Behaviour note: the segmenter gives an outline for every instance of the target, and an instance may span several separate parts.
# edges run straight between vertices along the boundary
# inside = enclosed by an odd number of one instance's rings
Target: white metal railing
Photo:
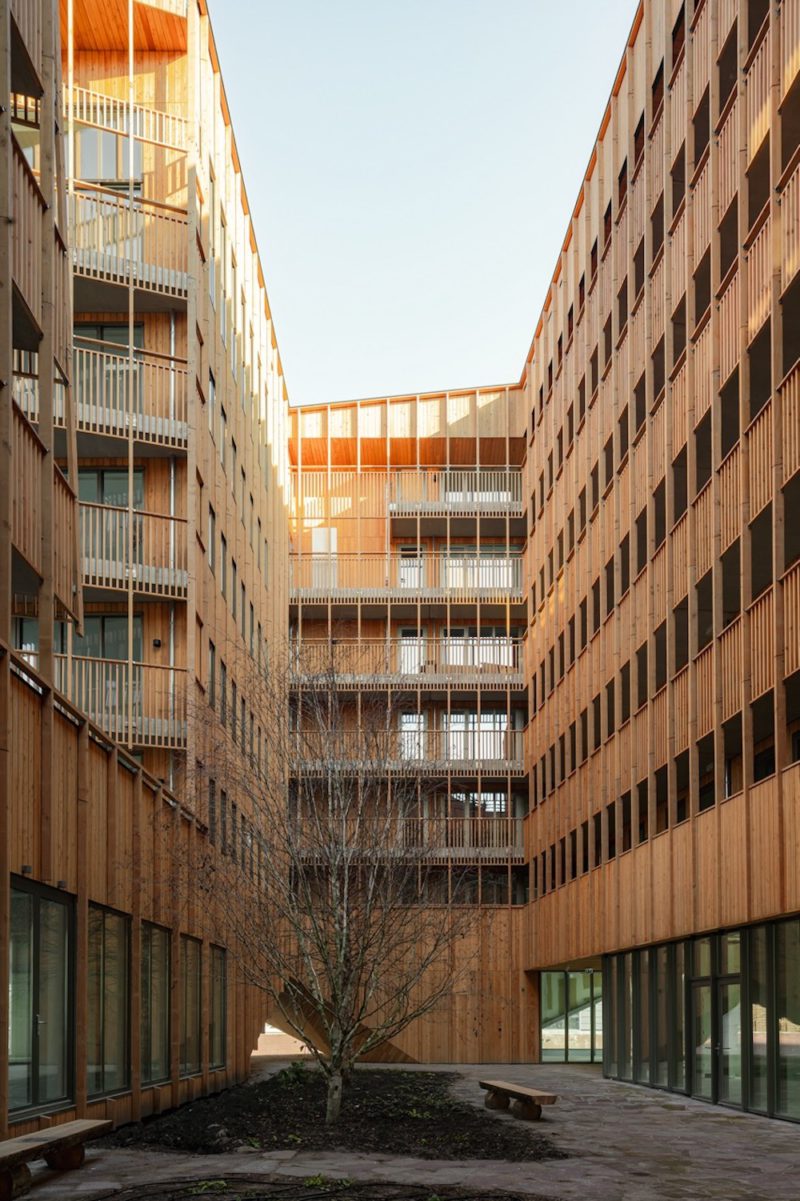
[[[79,656],[55,655],[55,685],[70,701],[110,735],[128,745],[180,747],[186,743],[186,669]]]
[[[137,440],[172,446],[185,446],[187,439],[187,369],[182,361],[136,349],[131,362],[126,349],[82,338],[74,350],[74,387],[77,404],[77,423],[80,430],[126,437],[131,430]]]
[[[380,596],[470,598],[522,596],[521,555],[498,553],[451,553],[447,555],[434,552],[377,554],[295,554],[290,557],[290,589],[297,598],[356,596],[364,598]]]
[[[85,585],[127,590],[129,586],[141,593],[175,597],[185,595],[187,584],[187,543],[185,519],[83,502],[80,506],[82,568]]]
[[[469,679],[482,686],[523,682],[522,662],[523,644],[519,639],[500,637],[414,637],[386,639],[304,639],[293,646],[292,673],[298,683],[315,681],[331,673],[342,683],[356,682],[363,686],[380,686],[387,681],[402,681],[422,687],[438,686],[443,683],[463,683]]]
[[[522,511],[522,476],[519,468],[495,469],[399,470],[389,475],[389,512],[456,513],[507,513],[510,509]]]
[[[185,295],[188,287],[188,225],[185,211],[169,206],[136,199],[131,203],[127,197],[106,189],[81,184],[78,190],[69,196],[70,216],[70,237],[76,272],[81,275],[126,284],[131,283],[142,289],[175,296]]]
[[[178,150],[186,150],[188,142],[188,124],[184,116],[177,116],[139,104],[129,105],[128,101],[77,85],[73,86],[71,96],[68,85],[64,83],[63,92],[64,112],[68,119],[127,136],[131,132],[135,138]]]
[[[474,775],[479,772],[521,775],[524,770],[524,730],[451,728],[447,729],[403,728],[387,732],[337,731],[333,732],[317,731],[297,733],[294,753],[294,769],[311,774],[323,774],[346,764],[350,770],[378,774],[426,775],[452,771]]]

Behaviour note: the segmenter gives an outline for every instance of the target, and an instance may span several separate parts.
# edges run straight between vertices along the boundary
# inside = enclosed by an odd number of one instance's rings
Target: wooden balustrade
[[[662,112],[653,128],[650,139],[650,150],[648,163],[652,179],[650,196],[657,198],[663,189],[664,183],[664,120]]]
[[[750,425],[746,433],[748,449],[750,492],[750,521],[772,500],[773,480],[773,431],[772,404],[770,400],[759,413]]]
[[[750,162],[761,145],[769,129],[770,117],[769,92],[770,82],[770,29],[768,24],[756,50],[751,59],[745,82],[748,162]]]
[[[687,439],[688,405],[687,372],[685,361],[672,382],[671,429],[672,446],[671,453],[674,458],[685,443]]]
[[[740,450],[737,444],[721,464],[718,472],[719,484],[720,527],[721,551],[725,551],[740,533],[741,520],[740,499]]]
[[[12,417],[12,523],[11,536],[13,545],[37,573],[42,574],[42,510],[41,495],[42,465],[45,449],[38,436],[19,408],[15,404]]]
[[[658,343],[664,331],[664,259],[662,255],[651,277],[652,301],[651,307],[652,317],[652,340],[654,345]]]
[[[708,410],[711,404],[712,387],[711,382],[711,323],[707,321],[694,343],[694,398],[695,402],[694,419],[695,425]]]
[[[55,235],[55,253],[54,272],[55,276],[54,311],[54,357],[65,378],[69,379],[71,375],[72,303],[72,276],[69,254],[65,243],[56,228]]]
[[[70,196],[70,228],[76,272],[81,275],[126,284],[130,283],[142,289],[172,296],[185,296],[188,288],[188,229],[186,211],[165,205],[139,200],[133,202],[109,190],[81,184],[80,189]]]
[[[719,306],[720,385],[725,383],[738,363],[739,359],[739,276],[738,271],[732,278],[720,299]]]
[[[186,669],[77,656],[55,655],[55,685],[70,701],[108,734],[127,746],[182,748],[186,742]]]
[[[788,481],[800,467],[800,360],[798,360],[784,379],[780,388],[782,412],[782,442],[784,481]]]
[[[667,703],[668,691],[665,686],[656,695],[652,701],[653,731],[653,739],[652,744],[656,767],[667,761],[668,755],[668,735],[669,727]]]
[[[798,165],[785,184],[781,194],[782,255],[781,255],[782,285],[784,289],[788,287],[800,267],[800,165]]]
[[[54,540],[53,553],[54,591],[64,607],[73,614],[76,608],[76,596],[80,581],[78,577],[77,556],[76,523],[77,499],[70,485],[57,465],[54,465]]]
[[[713,555],[713,536],[714,532],[712,487],[709,482],[698,495],[693,506],[695,518],[696,546],[695,550],[697,571],[698,577],[702,577],[711,566]]]
[[[627,277],[628,267],[628,257],[629,249],[628,236],[629,204],[626,205],[617,222],[614,234],[614,243],[613,247],[615,268],[618,283]]]
[[[685,132],[687,104],[687,73],[686,58],[685,54],[678,68],[674,73],[669,89],[670,139],[671,152],[675,154],[683,141]]]
[[[710,43],[710,25],[709,6],[703,6],[693,28],[691,37],[693,74],[692,79],[693,95],[696,103],[698,98],[702,96],[709,79]]]
[[[748,331],[748,342],[753,339],[770,314],[771,302],[771,222],[769,216],[758,232],[747,253]]]
[[[671,538],[672,566],[673,603],[676,603],[685,596],[688,588],[688,514],[684,514],[673,529]]]
[[[736,193],[738,185],[738,98],[733,103],[719,132],[719,215],[725,215]]]
[[[671,287],[671,303],[674,308],[686,290],[687,225],[688,224],[685,207],[671,235],[671,264],[672,268]]]
[[[342,685],[354,682],[367,687],[385,687],[388,682],[401,681],[406,688],[411,683],[422,688],[451,683],[494,687],[508,683],[522,684],[522,643],[516,639],[495,637],[437,638],[416,637],[404,638],[351,640],[303,639],[293,649],[292,674],[301,686],[304,680],[311,684],[332,673]]]
[[[631,227],[631,242],[633,246],[637,247],[644,233],[645,225],[645,171],[641,169],[630,187],[630,199],[629,199]]]
[[[785,98],[800,68],[800,0],[782,0],[780,9],[781,71],[781,99]]]
[[[702,737],[709,732],[713,726],[714,710],[714,694],[713,645],[709,645],[698,655],[695,661],[695,667],[697,687],[697,736]]]
[[[674,723],[674,749],[677,754],[688,746],[689,737],[688,733],[689,725],[689,667],[685,667],[674,679],[671,686],[672,694],[672,708]]]
[[[167,446],[185,447],[187,439],[188,376],[185,362],[139,350],[135,350],[132,364],[126,352],[83,338],[74,351],[74,388],[77,404],[77,428],[84,431],[124,437],[131,431],[136,440]]]
[[[12,168],[14,235],[12,239],[12,277],[24,300],[30,313],[40,330],[42,326],[42,273],[43,219],[47,206],[38,184],[16,140],[12,139],[13,143]]]
[[[633,379],[637,382],[645,366],[645,305],[640,303],[630,322],[630,363]]]
[[[364,599],[388,596],[464,599],[522,596],[521,556],[500,553],[489,555],[459,554],[446,555],[426,552],[415,556],[372,554],[290,555],[290,590],[296,598],[350,597]]]
[[[63,90],[64,111],[72,121],[111,131],[126,136],[131,132],[135,138],[172,149],[185,151],[188,144],[188,123],[184,117],[171,114],[136,103],[131,107],[126,99],[122,99],[76,85],[70,94],[69,87],[65,84]]]
[[[652,465],[653,481],[657,482],[664,477],[666,469],[666,405],[661,404],[652,416],[650,423],[650,440],[652,452]]]
[[[653,557],[650,564],[650,569],[653,592],[653,620],[658,625],[666,616],[666,602],[667,596],[666,591],[667,577],[666,568],[667,564],[666,545],[662,544]]]
[[[726,721],[741,709],[742,703],[742,619],[739,617],[721,633],[719,642],[720,646],[721,698],[722,710],[722,721]]]
[[[12,17],[16,25],[31,61],[40,79],[42,79],[42,45],[43,13],[41,0],[11,0],[10,8]]]
[[[772,587],[751,605],[749,611],[749,624],[751,663],[751,698],[755,699],[771,688],[774,681],[774,640],[773,619],[774,595]]]
[[[784,625],[784,675],[789,676],[800,670],[800,562],[797,562],[786,574],[783,579]]]
[[[519,468],[401,469],[388,473],[384,471],[305,471],[292,473],[292,514],[297,517],[331,518],[361,515],[365,517],[414,514],[435,516],[452,514],[505,516],[522,514],[522,474]]]
[[[402,842],[405,847],[423,850],[431,857],[466,859],[487,857],[484,853],[522,855],[524,850],[523,831],[524,819],[519,817],[485,816],[481,817],[417,817],[403,820]]]
[[[409,776],[439,774],[443,771],[463,771],[520,775],[524,773],[525,730],[408,729],[389,731],[301,731],[296,733],[292,750],[294,770],[313,775],[326,772],[333,764],[347,764],[354,771],[403,774]]]
[[[703,256],[710,242],[711,233],[710,160],[707,158],[704,166],[694,186],[692,211],[694,222],[694,259],[697,264]]]
[[[187,519],[82,502],[80,509],[83,577],[85,585],[127,591],[130,586],[138,593],[174,597],[185,596],[187,584]]]

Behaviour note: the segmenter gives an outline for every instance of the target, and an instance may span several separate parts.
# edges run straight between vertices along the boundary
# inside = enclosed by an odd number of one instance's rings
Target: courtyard
[[[532,1143],[544,1135],[564,1157],[522,1162],[478,1159],[429,1159],[371,1151],[314,1151],[290,1146],[266,1152],[250,1146],[222,1154],[195,1154],[150,1148],[88,1147],[86,1167],[71,1176],[57,1175],[43,1168],[35,1172],[32,1197],[46,1201],[72,1197],[90,1201],[145,1201],[194,1196],[303,1198],[348,1196],[362,1199],[480,1197],[503,1194],[559,1201],[590,1198],[594,1201],[798,1201],[798,1127],[602,1078],[599,1067],[588,1065],[425,1065],[424,1070],[452,1073],[457,1077],[451,1088],[454,1101],[475,1105],[487,1122],[509,1123],[531,1133]],[[478,1081],[489,1076],[554,1092],[560,1097],[538,1124],[524,1125],[511,1116],[485,1110]],[[287,1068],[288,1061],[254,1055],[250,1085]]]

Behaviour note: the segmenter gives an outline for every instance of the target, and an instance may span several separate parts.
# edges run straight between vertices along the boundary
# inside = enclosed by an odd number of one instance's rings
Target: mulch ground
[[[212,1097],[200,1099],[173,1112],[122,1128],[104,1140],[106,1145],[149,1148],[205,1154],[230,1152],[244,1146],[259,1150],[350,1151],[441,1159],[493,1159],[520,1162],[565,1157],[546,1135],[526,1122],[497,1118],[494,1114],[453,1098],[450,1088],[456,1074],[357,1069],[345,1090],[340,1120],[333,1126],[325,1126],[325,1080],[319,1072],[295,1065],[267,1079],[238,1086]]]
[[[157,1186],[143,1186],[113,1194],[113,1201],[189,1201],[194,1198],[218,1199],[222,1201],[551,1201],[545,1197],[507,1192],[470,1190],[448,1186],[438,1186],[435,1192],[426,1187],[383,1183],[360,1183],[317,1176],[298,1181],[269,1183],[241,1177],[234,1182],[211,1178],[188,1184],[177,1181]]]

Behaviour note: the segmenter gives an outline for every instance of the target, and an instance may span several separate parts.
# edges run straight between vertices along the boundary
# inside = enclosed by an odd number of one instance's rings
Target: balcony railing
[[[55,659],[55,683],[58,690],[111,736],[128,746],[179,748],[186,744],[186,669],[75,656],[57,655]]]
[[[499,816],[481,818],[457,817],[412,818],[404,821],[403,842],[406,847],[425,850],[432,858],[466,860],[522,857],[524,853],[524,827],[522,818]]]
[[[43,6],[40,0],[11,0],[11,13],[34,68],[41,80],[42,76],[42,48]]]
[[[520,775],[524,773],[524,730],[400,730],[377,734],[358,731],[342,731],[332,734],[320,731],[305,732],[297,735],[293,767],[295,771],[310,775],[325,775],[332,770],[346,770],[376,775],[389,773],[408,777],[438,775],[448,772],[471,776],[479,774]]]
[[[73,86],[71,95],[66,83],[63,89],[63,102],[65,115],[72,121],[93,126],[126,136],[131,132],[135,138],[177,150],[185,150],[188,142],[186,118],[137,104],[130,106],[126,100],[79,86]]]
[[[76,275],[134,286],[145,290],[177,297],[186,295],[188,286],[188,228],[186,211],[168,205],[136,199],[131,203],[127,196],[96,186],[81,183],[78,190],[70,196],[70,229]]]
[[[524,680],[522,665],[523,643],[518,639],[496,637],[436,638],[405,638],[354,640],[303,639],[295,648],[292,659],[293,679],[297,685],[311,684],[331,674],[342,685],[354,684],[362,688],[381,688],[386,686],[431,688],[449,684],[474,687],[523,686]]]
[[[42,466],[45,449],[37,434],[19,408],[15,404],[12,415],[12,514],[11,535],[12,543],[29,564],[37,573],[42,574],[42,498],[41,494]]]
[[[42,327],[42,255],[43,219],[47,205],[35,177],[16,140],[12,138],[13,150],[13,198],[14,232],[12,239],[12,276],[30,312],[40,331]]]
[[[517,554],[464,554],[452,553],[448,556],[431,552],[423,552],[416,555],[390,554],[292,555],[290,561],[290,591],[296,599],[348,598],[353,600],[373,598],[465,600],[522,598],[521,557]]]
[[[94,340],[81,339],[74,349],[74,386],[77,403],[78,430],[124,437],[131,431],[137,440],[168,446],[185,447],[187,440],[187,369],[183,361],[136,349],[131,360],[124,349]]]
[[[504,468],[500,469],[458,469],[418,471],[400,470],[389,475],[389,511],[394,514],[463,515],[522,515],[522,478],[520,469]]]
[[[86,503],[80,505],[82,562],[84,585],[127,591],[130,585],[136,592],[169,597],[185,596],[187,584],[187,549],[186,520],[146,512]]]

